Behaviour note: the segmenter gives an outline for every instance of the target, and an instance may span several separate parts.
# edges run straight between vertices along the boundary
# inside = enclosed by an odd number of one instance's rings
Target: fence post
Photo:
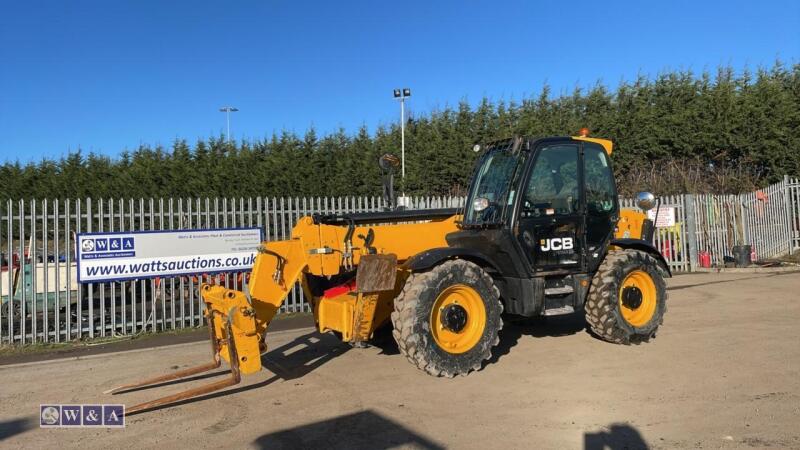
[[[689,271],[694,272],[698,264],[698,249],[695,210],[695,199],[693,194],[685,194],[683,197],[685,216],[686,221],[685,226],[687,241],[689,248]]]
[[[742,234],[742,242],[739,243],[742,245],[752,245],[750,235],[750,231],[748,225],[748,221],[745,215],[744,203],[745,201],[745,195],[739,194],[735,196],[738,203],[739,213],[741,218]]]
[[[787,238],[786,253],[787,255],[792,253],[794,241],[793,224],[792,204],[790,196],[790,181],[788,175],[784,175],[782,186],[783,196],[785,215],[787,219],[786,224],[787,230],[786,234]]]
[[[789,185],[787,189],[789,193],[790,203],[792,208],[790,212],[790,219],[792,234],[792,252],[796,249],[800,248],[800,178],[789,178]]]

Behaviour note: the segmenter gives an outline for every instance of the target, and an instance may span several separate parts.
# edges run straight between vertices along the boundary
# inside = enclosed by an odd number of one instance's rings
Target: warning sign
[[[652,209],[647,212],[648,218],[654,222],[656,227],[659,228],[671,227],[675,225],[676,222],[675,217],[675,207],[665,207],[661,206],[663,207],[658,208],[658,216],[656,219],[656,209]]]

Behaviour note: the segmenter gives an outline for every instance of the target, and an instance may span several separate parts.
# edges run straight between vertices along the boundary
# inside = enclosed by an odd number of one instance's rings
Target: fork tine
[[[228,337],[227,341],[231,366],[230,371],[231,375],[228,379],[219,381],[190,389],[174,394],[136,405],[126,410],[124,414],[129,415],[158,407],[219,390],[239,383],[241,378],[238,361],[238,354],[235,346],[235,342],[232,338],[232,330],[230,320],[228,320],[226,327]]]
[[[138,382],[124,385],[113,388],[103,392],[105,394],[115,394],[137,388],[167,381],[183,378],[192,375],[212,370],[221,366],[219,351],[219,346],[214,333],[214,311],[209,308],[208,313],[207,322],[212,351],[212,362],[160,376],[154,377]]]

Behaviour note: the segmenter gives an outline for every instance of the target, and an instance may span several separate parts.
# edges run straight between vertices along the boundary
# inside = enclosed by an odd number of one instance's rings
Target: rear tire
[[[412,274],[407,280],[401,293],[394,301],[394,311],[391,316],[394,328],[393,335],[400,351],[412,364],[434,376],[452,377],[456,375],[465,375],[474,370],[480,369],[483,363],[491,357],[491,350],[499,341],[499,332],[503,324],[501,317],[503,308],[499,298],[499,292],[490,275],[476,264],[463,260],[452,260],[443,263],[427,272]]]
[[[648,253],[636,250],[610,251],[594,276],[585,305],[586,319],[592,332],[600,338],[609,342],[621,344],[639,344],[655,337],[657,329],[663,322],[663,316],[666,310],[667,290],[662,274],[664,270],[660,262]]]

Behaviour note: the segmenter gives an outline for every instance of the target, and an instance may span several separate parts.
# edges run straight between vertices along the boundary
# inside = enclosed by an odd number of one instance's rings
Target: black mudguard
[[[427,270],[435,266],[444,261],[451,259],[464,259],[474,262],[488,270],[499,273],[498,265],[490,258],[478,251],[466,248],[450,247],[439,247],[420,252],[407,260],[402,264],[402,268],[413,271],[422,271]]]
[[[653,244],[645,240],[628,238],[624,238],[622,239],[612,239],[610,244],[625,249],[634,249],[648,253],[654,256],[663,266],[669,277],[673,277],[668,263],[664,257]]]

